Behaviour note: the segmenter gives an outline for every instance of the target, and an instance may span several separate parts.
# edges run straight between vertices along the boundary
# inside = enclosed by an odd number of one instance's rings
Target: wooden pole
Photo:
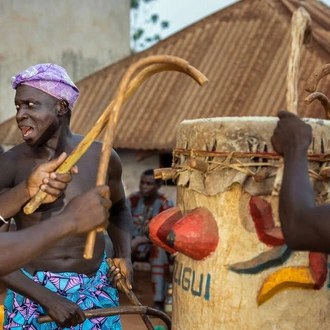
[[[311,18],[309,14],[303,7],[299,7],[294,13],[292,17],[291,24],[291,42],[290,49],[288,66],[287,71],[287,80],[286,107],[287,111],[297,114],[298,98],[298,86],[299,72],[300,62],[303,45],[308,43],[311,39]]]
[[[286,96],[286,110],[295,114],[297,114],[298,98],[298,84],[300,60],[303,45],[308,43],[311,39],[311,19],[309,14],[303,7],[299,7],[293,14],[291,22],[291,39],[286,80],[287,87]],[[279,161],[279,167],[275,179],[272,195],[277,196],[279,193],[283,177],[284,165],[283,157],[281,157]]]

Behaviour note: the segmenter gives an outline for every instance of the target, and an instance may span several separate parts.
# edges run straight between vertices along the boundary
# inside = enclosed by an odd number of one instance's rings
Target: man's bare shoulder
[[[0,175],[0,190],[10,187],[14,186],[21,181],[24,180],[24,174],[21,173],[21,177],[19,172],[24,172],[23,168],[25,168],[26,164],[31,163],[31,156],[29,155],[29,151],[25,148],[24,144],[21,144],[16,146],[1,154],[0,155],[1,170]]]
[[[86,153],[95,152],[100,152],[102,147],[102,142],[97,140],[94,140],[88,147]],[[76,147],[79,143],[81,143],[85,136],[78,134],[73,134],[73,136],[75,143]],[[86,140],[85,143],[86,145]]]
[[[23,143],[13,147],[5,152],[0,154],[0,157],[2,165],[3,166],[7,163],[12,166],[16,163],[12,163],[24,158],[32,156],[30,148],[24,143]]]

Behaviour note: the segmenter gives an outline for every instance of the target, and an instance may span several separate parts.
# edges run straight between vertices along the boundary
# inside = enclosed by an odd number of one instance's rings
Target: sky
[[[168,36],[179,31],[185,27],[190,25],[213,13],[218,11],[232,4],[237,2],[237,0],[157,0],[153,5],[153,10],[159,14],[161,18],[168,20],[170,24],[169,28],[163,31],[162,35],[166,34]]]
[[[159,0],[155,1],[152,1],[145,13],[145,17],[157,12],[161,20],[167,20],[169,23],[169,27],[165,29],[155,29],[153,34],[155,33],[159,33],[163,39],[204,18],[224,8],[237,2],[239,0]],[[321,1],[330,7],[330,0],[323,0]],[[151,30],[149,24],[148,31]],[[148,47],[152,45],[151,42]],[[148,48],[145,45],[144,48]]]

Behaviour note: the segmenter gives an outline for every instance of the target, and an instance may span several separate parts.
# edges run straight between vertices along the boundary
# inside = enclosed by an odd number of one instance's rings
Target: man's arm
[[[104,198],[109,192],[109,187],[104,185],[94,188],[70,201],[61,214],[34,226],[20,231],[0,234],[0,247],[4,253],[0,255],[0,272],[2,276],[1,280],[6,286],[41,305],[46,309],[49,315],[61,328],[75,326],[85,320],[85,316],[79,306],[66,299],[61,297],[33,281],[24,275],[21,271],[17,271],[6,276],[4,274],[15,269],[28,262],[54,244],[61,238],[68,235],[80,235],[96,228],[103,228],[107,227],[109,215],[108,210],[111,204],[110,199]]]
[[[62,213],[49,219],[51,220],[44,221],[36,225],[23,230],[5,233],[0,233],[0,249],[2,252],[0,255],[0,276],[7,274],[14,270],[19,268],[33,259],[55,244],[60,239],[69,235],[76,235],[88,232],[93,229],[98,228],[106,228],[108,224],[107,220],[109,216],[108,210],[111,204],[110,200],[103,197],[107,194],[109,190],[108,186],[103,185],[94,188],[70,201]]]
[[[60,296],[29,278],[19,270],[1,278],[1,282],[8,288],[16,292],[40,305],[46,310],[48,315],[56,322],[59,327],[64,328],[76,325],[83,322],[86,318],[80,307],[76,304],[67,299]]]
[[[125,277],[127,286],[131,287],[133,280],[133,273],[131,261],[131,241],[132,237],[131,233],[132,229],[132,219],[126,203],[124,190],[121,178],[122,174],[122,166],[119,157],[115,151],[112,152],[109,169],[109,183],[112,205],[110,212],[108,231],[109,236],[113,242],[114,250],[114,262],[118,268],[114,273],[109,276],[110,280],[115,282],[120,278],[119,274],[119,268]]]
[[[284,171],[282,184],[279,199],[279,215],[282,228],[286,243],[292,250],[304,250],[330,253],[330,205],[326,205],[316,206],[314,192],[309,179],[308,170],[307,151],[312,139],[311,127],[303,122],[296,116],[288,112],[280,111],[279,116],[280,120],[275,130],[271,140],[275,150],[284,157]]]

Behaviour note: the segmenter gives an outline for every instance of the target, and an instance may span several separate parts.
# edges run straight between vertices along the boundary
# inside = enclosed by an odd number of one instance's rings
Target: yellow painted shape
[[[4,306],[2,305],[0,305],[0,329],[3,329],[4,315]]]
[[[265,302],[270,299],[276,294],[281,291],[288,289],[313,289],[315,283],[308,267],[286,267],[275,272],[268,276],[268,277],[264,282],[257,298],[257,302],[259,306]]]

